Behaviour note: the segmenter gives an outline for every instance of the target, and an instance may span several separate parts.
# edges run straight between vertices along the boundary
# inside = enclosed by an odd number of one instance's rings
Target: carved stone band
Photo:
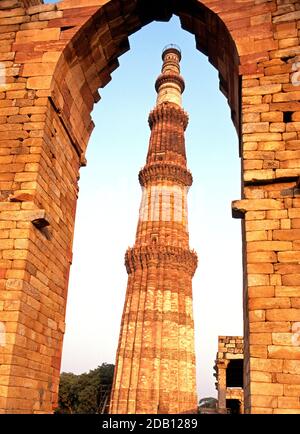
[[[141,186],[145,186],[151,182],[155,181],[159,181],[168,180],[173,181],[177,183],[178,181],[182,184],[189,187],[192,185],[193,179],[192,174],[186,169],[175,164],[161,163],[155,163],[157,164],[148,165],[143,168],[139,173],[139,181]]]
[[[193,276],[197,267],[198,259],[195,252],[177,247],[169,246],[161,246],[158,245],[154,246],[145,246],[128,249],[125,255],[125,266],[129,275],[138,269],[145,269],[151,265],[150,263],[155,266],[168,266],[175,268],[182,269],[189,273]]]

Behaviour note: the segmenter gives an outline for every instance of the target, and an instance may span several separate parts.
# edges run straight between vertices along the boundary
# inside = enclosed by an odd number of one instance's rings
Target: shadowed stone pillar
[[[228,364],[228,360],[224,361],[226,360],[222,361],[218,364],[218,375],[217,379],[218,385],[218,404],[219,412],[222,413],[226,413],[226,369]]]
[[[181,106],[181,96],[184,89],[184,81],[180,74],[180,66],[181,54],[178,48],[170,46],[164,50],[162,72],[156,82],[157,104],[149,117],[151,135],[146,165],[139,173],[139,180],[143,191],[135,245],[132,249],[127,250],[125,260],[128,276],[128,283],[117,354],[115,374],[110,407],[110,413],[194,413],[197,409],[194,340],[194,329],[192,305],[192,280],[197,264],[197,255],[189,249],[189,238],[187,224],[187,192],[192,183],[192,177],[186,166],[186,158],[184,132],[188,123],[188,117]]]

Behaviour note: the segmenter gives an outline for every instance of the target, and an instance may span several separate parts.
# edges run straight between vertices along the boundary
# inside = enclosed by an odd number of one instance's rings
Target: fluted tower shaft
[[[182,95],[185,85],[180,73],[181,54],[177,47],[171,46],[164,49],[162,73],[156,80],[157,101],[156,106],[149,115],[149,124],[151,132],[146,164],[139,174],[139,180],[143,191],[135,244],[133,248],[126,251],[125,262],[128,274],[128,282],[117,354],[115,372],[110,407],[110,413],[194,413],[197,409],[194,340],[194,330],[192,300],[192,278],[197,266],[197,256],[189,247],[187,200],[188,190],[192,183],[192,175],[187,169],[184,132],[188,124],[188,116],[181,106]]]

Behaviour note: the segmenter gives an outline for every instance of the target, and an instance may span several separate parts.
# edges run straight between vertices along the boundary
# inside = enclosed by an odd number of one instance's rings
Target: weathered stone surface
[[[242,381],[242,377],[244,353],[243,337],[239,336],[219,336],[218,343],[218,350],[216,359],[216,363],[214,368],[216,372],[215,375],[217,380],[216,385],[218,393],[218,413],[223,414],[229,411],[226,400],[231,399],[237,399],[239,402],[239,409],[240,413],[244,413],[244,394],[242,388],[242,384],[232,388],[232,384],[228,384],[228,379],[230,376],[231,369],[239,369],[239,374],[235,370],[237,376],[238,374]]]
[[[293,374],[297,374],[299,373],[300,365],[300,360],[285,360],[283,364],[283,372],[286,373]]]
[[[252,400],[256,403],[256,407],[254,409],[253,413],[256,414],[272,414],[272,409],[277,407],[278,402],[278,398],[273,396],[267,396],[259,394],[260,395],[253,395],[251,396]]]
[[[270,373],[275,372],[282,372],[283,366],[283,361],[281,360],[266,359],[256,358],[250,358],[250,367],[253,371],[257,371],[270,372]]]
[[[279,384],[270,383],[256,382],[252,382],[252,393],[255,395],[276,396],[282,396],[283,394],[283,385]]]
[[[3,0],[0,5],[0,59],[7,71],[7,82],[1,85],[0,123],[1,158],[0,203],[4,219],[0,219],[1,238],[0,265],[0,279],[19,279],[24,281],[19,290],[0,292],[0,320],[12,328],[10,345],[5,354],[5,364],[1,364],[0,377],[4,399],[0,398],[0,412],[51,412],[56,403],[63,332],[63,326],[55,331],[54,323],[64,323],[67,283],[71,257],[78,174],[93,126],[91,115],[93,104],[99,100],[98,88],[106,85],[117,65],[116,59],[129,48],[128,36],[156,17],[168,20],[172,13],[178,14],[185,29],[195,34],[198,48],[210,58],[221,76],[221,89],[227,97],[237,131],[244,131],[240,138],[243,167],[243,200],[238,204],[247,223],[245,230],[245,276],[249,272],[253,285],[245,289],[245,307],[249,298],[274,299],[271,304],[290,302],[290,308],[272,308],[268,306],[245,313],[246,325],[245,345],[256,359],[277,359],[294,362],[299,360],[297,347],[270,345],[250,344],[251,333],[291,333],[299,311],[298,281],[299,271],[293,268],[300,262],[299,226],[300,207],[296,186],[299,175],[300,112],[299,93],[299,7],[295,0],[280,2],[247,1],[247,5],[239,0],[220,2],[202,1],[192,9],[189,2],[176,2],[176,11],[164,2],[150,2],[138,16],[134,2],[112,2],[105,0],[66,0],[55,4],[43,4],[38,0]],[[283,396],[266,396],[258,386],[254,394],[252,389],[251,368],[246,364],[245,411],[262,413],[299,412],[299,404],[291,398],[299,395],[299,386],[286,383],[291,377],[272,377],[272,384],[283,386]],[[20,197],[20,216],[37,208],[43,208],[51,220],[52,239],[35,242],[38,229],[30,221],[16,219],[17,208],[10,208],[10,197]],[[17,377],[27,378],[29,364],[35,364],[37,375],[44,374],[39,386],[44,392],[42,402],[36,395],[36,382],[21,384],[15,389],[8,385]],[[30,293],[38,298],[38,290],[48,291],[47,298],[38,306],[25,307],[19,302]],[[26,332],[35,331],[34,352],[27,340],[14,336],[21,317]],[[54,153],[56,175],[50,176],[45,167],[51,167]],[[256,371],[256,379],[270,378],[267,371]],[[13,293],[15,305],[2,302]],[[293,371],[285,374],[299,375],[298,365],[294,364]],[[194,13],[201,15],[201,25],[195,20]],[[22,345],[22,358],[16,356],[20,350]],[[54,331],[56,339],[48,340]],[[4,351],[0,347],[0,360]],[[37,314],[40,307],[43,316]]]
[[[268,346],[268,352],[269,358],[276,359],[286,360],[287,359],[296,360],[300,360],[300,346],[288,347],[290,346],[281,346],[275,345],[273,346]]]
[[[186,169],[184,131],[187,125],[187,116],[181,107],[181,95],[185,85],[180,74],[180,53],[173,49],[167,49],[163,55],[164,62],[161,74],[156,81],[157,103],[149,118],[151,133],[146,165],[139,175],[140,184],[144,187],[137,232],[134,249],[127,249],[125,260],[128,277],[127,295],[122,320],[110,406],[110,413],[181,413],[197,411],[195,359],[194,348],[192,301],[192,278],[197,265],[196,255],[189,250],[189,239],[187,230],[186,187],[191,185],[192,180]],[[173,227],[172,246],[168,245],[165,234],[170,232]],[[158,195],[163,195],[160,212],[157,199]],[[162,360],[158,368],[154,369],[157,359]],[[136,301],[144,298],[143,307]],[[160,340],[153,330],[159,329]],[[174,134],[177,142],[170,140]],[[173,76],[168,75],[171,67]],[[171,293],[176,296],[171,301]],[[157,133],[162,130],[163,136]],[[168,169],[172,164],[172,172]],[[188,340],[182,336],[189,336]]]

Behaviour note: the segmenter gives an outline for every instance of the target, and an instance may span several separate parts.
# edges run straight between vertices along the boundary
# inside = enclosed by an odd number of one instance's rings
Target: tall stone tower
[[[194,330],[192,300],[192,279],[197,266],[197,255],[189,249],[189,239],[187,221],[187,192],[192,183],[192,175],[187,169],[184,132],[188,124],[188,115],[182,108],[181,97],[185,87],[184,81],[180,73],[181,52],[175,45],[164,48],[162,74],[156,79],[157,104],[149,116],[151,135],[146,165],[139,173],[139,179],[143,192],[135,244],[133,248],[126,251],[125,262],[128,274],[128,283],[117,354],[114,380],[110,406],[110,413],[194,413],[197,408],[194,341]]]

